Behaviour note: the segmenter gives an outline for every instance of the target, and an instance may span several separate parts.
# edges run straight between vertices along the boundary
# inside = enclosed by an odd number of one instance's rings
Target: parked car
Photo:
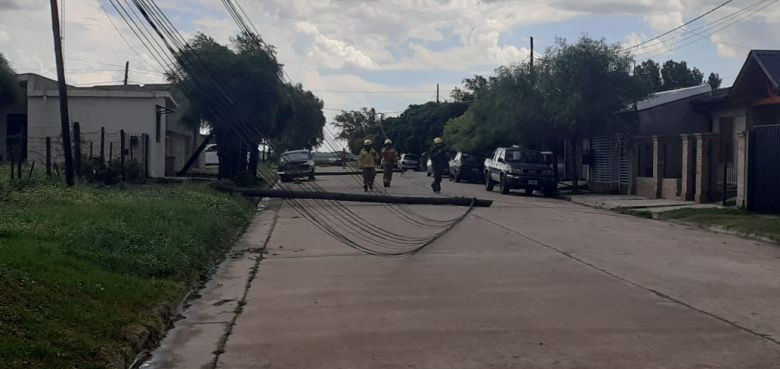
[[[412,170],[416,171],[420,169],[420,164],[418,156],[414,154],[402,154],[399,161],[399,169],[404,170]]]
[[[485,158],[481,155],[462,152],[458,152],[450,162],[449,164],[450,180],[457,182],[462,180],[480,182],[484,179],[484,164]]]
[[[217,144],[210,144],[205,147],[204,151],[205,155],[205,166],[219,165],[219,160],[217,148]]]
[[[420,166],[420,170],[427,171],[428,169],[428,164],[429,160],[428,156],[429,154],[428,152],[424,152],[419,155],[418,163],[419,161]]]
[[[433,167],[431,162],[431,158],[427,159],[426,168],[427,176],[429,176],[429,177],[433,175]],[[443,175],[445,176],[449,176],[451,175],[450,170],[451,169],[447,166],[444,171]]]
[[[498,148],[494,153],[493,157],[485,160],[484,169],[486,191],[492,191],[496,183],[500,186],[502,194],[507,194],[513,189],[524,189],[529,196],[536,190],[541,190],[545,196],[552,196],[557,189],[556,179],[552,169],[545,162],[545,158],[539,151],[524,149],[515,146],[506,148]]]
[[[338,155],[334,153],[328,152],[315,152],[311,155],[313,155],[313,160],[315,161],[315,165],[320,166],[330,166],[341,165],[341,161]]]
[[[315,180],[315,165],[313,157],[309,150],[295,150],[291,151],[287,151],[281,154],[279,167],[277,172],[282,182],[289,182],[297,178],[307,178],[310,180]]]

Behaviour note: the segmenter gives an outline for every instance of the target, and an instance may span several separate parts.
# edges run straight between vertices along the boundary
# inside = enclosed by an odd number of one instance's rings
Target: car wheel
[[[525,190],[525,194],[529,196],[532,196],[534,192],[534,189],[532,188],[526,188]]]
[[[290,178],[286,176],[281,176],[280,178],[281,182],[286,183],[287,183],[291,182],[291,178]]]
[[[502,176],[501,179],[500,183],[501,189],[501,193],[505,195],[510,193],[510,189],[507,183],[505,176]]]
[[[487,173],[485,175],[485,187],[487,191],[493,191],[495,183],[490,177],[490,175],[491,174]]]
[[[315,174],[313,170],[309,175],[308,178],[309,180],[314,181],[315,179]]]

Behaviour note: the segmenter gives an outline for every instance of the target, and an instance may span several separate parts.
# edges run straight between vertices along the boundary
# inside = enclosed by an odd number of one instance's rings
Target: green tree
[[[206,121],[215,134],[220,162],[219,171],[220,178],[238,179],[256,167],[247,158],[247,152],[256,157],[258,144],[266,137],[275,138],[284,128],[284,124],[293,117],[293,106],[280,79],[281,67],[277,61],[272,47],[268,46],[258,36],[243,34],[232,39],[232,49],[203,34],[197,34],[176,57],[185,73],[168,73],[168,78],[178,86],[188,97],[192,104],[187,114],[194,121]]]
[[[20,97],[20,89],[16,77],[16,73],[2,53],[0,53],[0,107],[14,104]]]
[[[401,152],[420,153],[429,148],[434,138],[443,136],[445,123],[451,119],[462,115],[468,108],[468,104],[460,102],[442,103],[429,102],[425,104],[410,105],[399,117],[385,120],[382,125],[383,130],[379,132],[383,138],[390,138]]]
[[[661,76],[661,68],[659,64],[652,60],[646,60],[634,68],[634,76],[647,84],[649,89],[654,92],[662,91],[663,87]]]
[[[348,146],[353,153],[358,153],[365,139],[370,139],[375,141],[379,136],[380,128],[377,114],[375,108],[364,108],[360,110],[347,111],[343,111],[334,117],[334,125],[339,131],[337,138],[348,142]]]
[[[703,75],[701,71],[695,67],[692,69],[688,67],[685,61],[678,62],[670,60],[663,64],[661,72],[663,87],[663,91],[672,90],[686,87],[690,87],[700,85],[703,83]]]
[[[722,83],[722,78],[716,73],[710,73],[709,77],[708,78],[708,83],[712,89],[713,90],[718,90]]]
[[[326,123],[326,119],[322,110],[324,105],[323,101],[316,96],[310,91],[305,90],[301,84],[293,85],[285,85],[288,96],[292,99],[292,115],[279,136],[273,140],[277,150],[282,150],[306,148],[311,149],[321,144],[324,138],[323,133],[323,129]]]

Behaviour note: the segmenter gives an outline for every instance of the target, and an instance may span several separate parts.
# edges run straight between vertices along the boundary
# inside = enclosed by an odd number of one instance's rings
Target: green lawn
[[[672,211],[659,213],[659,219],[671,219],[698,224],[706,226],[716,226],[743,234],[761,236],[775,241],[780,243],[780,217],[776,216],[764,215],[756,214],[736,209],[682,209]]]
[[[161,311],[171,311],[196,279],[225,251],[231,238],[247,221],[252,205],[249,201],[213,191],[203,186],[173,186],[151,185],[100,189],[84,186],[67,189],[58,184],[40,180],[22,185],[9,186],[6,170],[0,170],[0,320],[0,369],[109,368],[131,356],[123,350],[148,329],[159,332]]]

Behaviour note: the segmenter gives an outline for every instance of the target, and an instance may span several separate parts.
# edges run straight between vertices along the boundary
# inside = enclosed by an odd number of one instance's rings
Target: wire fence
[[[74,171],[77,176],[89,179],[104,176],[116,176],[119,181],[143,179],[148,178],[149,170],[150,143],[148,134],[122,131],[108,131],[104,127],[95,131],[81,131],[79,123],[74,123],[71,142]],[[20,179],[33,176],[34,169],[45,170],[47,176],[60,176],[64,169],[64,147],[61,135],[40,135],[16,134],[7,137],[5,160],[11,164],[10,179]]]

